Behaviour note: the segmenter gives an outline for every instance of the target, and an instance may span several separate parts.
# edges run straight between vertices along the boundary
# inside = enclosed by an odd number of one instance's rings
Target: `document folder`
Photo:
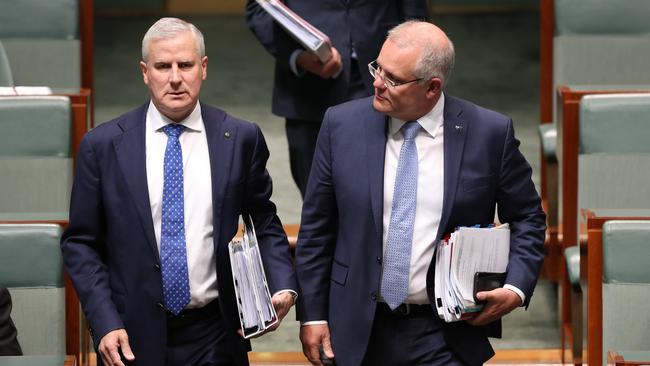
[[[256,0],[261,7],[293,38],[308,50],[316,54],[321,62],[326,62],[331,56],[331,43],[328,36],[326,35],[295,13],[279,0]]]
[[[240,323],[244,338],[249,338],[261,333],[278,322],[278,318],[272,303],[256,236],[251,217],[247,215],[241,215],[244,223],[242,237],[233,239],[229,244],[229,253],[232,273],[239,314]]]
[[[500,226],[491,228],[465,227],[459,228],[440,242],[436,250],[435,267],[435,303],[439,317],[447,322],[454,322],[468,318],[472,314],[482,310],[484,304],[476,300],[476,292],[487,291],[504,286],[509,255],[510,233],[508,223]]]

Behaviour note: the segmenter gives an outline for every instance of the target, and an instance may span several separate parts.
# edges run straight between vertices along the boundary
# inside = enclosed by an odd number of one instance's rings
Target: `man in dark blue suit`
[[[376,57],[389,29],[407,19],[428,19],[427,0],[284,0],[285,5],[328,36],[332,44],[333,56],[326,62],[321,62],[282,30],[254,0],[247,0],[246,12],[248,25],[260,42],[276,59],[272,107],[273,114],[286,118],[286,131],[289,147],[290,165],[293,178],[304,197],[317,136],[324,113],[328,107],[353,99],[372,95],[372,79],[366,70],[366,65]]]
[[[79,149],[71,200],[69,225],[61,241],[64,262],[82,303],[99,356],[99,363],[109,365],[248,365],[247,354],[251,345],[238,334],[240,327],[227,244],[237,232],[239,215],[250,214],[254,223],[273,301],[280,320],[294,303],[297,286],[286,239],[274,205],[270,200],[272,185],[266,167],[269,153],[259,126],[235,118],[220,110],[198,102],[201,85],[207,74],[207,60],[202,33],[194,26],[177,18],[163,18],[154,24],[143,38],[140,67],[151,96],[150,102],[94,129],[85,136]]]
[[[442,30],[427,22],[406,22],[390,31],[376,61],[369,64],[370,73],[374,78],[375,95],[330,108],[325,115],[318,141],[304,204],[296,254],[296,264],[301,293],[298,305],[303,350],[313,364],[320,365],[319,347],[339,365],[481,365],[494,354],[487,337],[501,335],[500,318],[517,307],[529,305],[543,257],[545,216],[531,178],[531,168],[518,149],[519,141],[515,139],[512,120],[505,116],[443,93],[454,63],[454,47]],[[445,324],[434,309],[434,255],[437,242],[457,226],[486,225],[493,222],[497,205],[499,221],[510,223],[510,253],[505,287],[477,294],[488,303],[480,314],[471,320]]]

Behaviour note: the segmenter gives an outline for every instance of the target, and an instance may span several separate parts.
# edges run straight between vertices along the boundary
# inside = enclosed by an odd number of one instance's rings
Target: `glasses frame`
[[[369,72],[374,79],[380,78],[384,83],[387,88],[394,88],[403,85],[416,82],[423,80],[423,78],[419,78],[407,81],[396,81],[389,78],[381,74],[379,70],[380,66],[378,65],[377,60],[375,60],[368,63]]]

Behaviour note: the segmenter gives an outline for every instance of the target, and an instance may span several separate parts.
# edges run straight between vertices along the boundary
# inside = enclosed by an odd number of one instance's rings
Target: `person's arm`
[[[298,299],[297,311],[298,319],[304,324],[301,328],[301,340],[303,344],[303,351],[309,360],[315,365],[319,365],[320,351],[321,344],[327,357],[334,357],[329,339],[329,329],[327,325],[331,269],[336,241],[336,236],[338,224],[338,212],[333,184],[330,136],[329,109],[325,115],[318,138],[311,172],[303,206],[301,224],[296,250],[296,269],[302,293]]]
[[[525,298],[522,305],[522,299],[516,292],[508,288],[502,288],[477,294],[477,298],[489,301],[482,312],[475,318],[469,321],[472,325],[483,325],[498,319],[521,305],[525,306],[529,304],[537,280],[544,256],[543,247],[546,225],[546,219],[541,205],[541,201],[532,181],[532,169],[519,150],[519,142],[514,136],[514,130],[510,119],[507,125],[504,142],[501,168],[499,173],[497,199],[499,221],[510,224],[510,252],[505,283],[518,289],[524,294]]]
[[[107,265],[103,260],[101,253],[105,250],[105,228],[101,187],[101,177],[100,170],[93,146],[91,134],[87,134],[82,140],[75,164],[75,173],[71,196],[69,224],[61,239],[61,247],[66,270],[72,280],[91,328],[94,341],[97,346],[103,337],[111,331],[125,327],[112,300]]]
[[[270,54],[275,57],[277,53],[273,35],[274,21],[272,17],[254,0],[247,0],[245,11],[246,21],[248,27],[260,43],[266,50]]]
[[[271,293],[274,294],[272,298],[277,313],[280,320],[284,317],[294,303],[295,294],[299,292],[289,248],[289,244],[281,223],[276,213],[276,205],[270,200],[272,191],[272,181],[266,167],[269,156],[269,152],[261,131],[258,126],[254,126],[254,140],[251,158],[248,164],[248,172],[245,184],[245,193],[244,212],[251,214],[256,232],[261,256],[265,267],[265,272]],[[275,330],[276,326],[270,330]]]
[[[0,356],[18,356],[22,355],[22,351],[16,336],[17,334],[15,326],[10,316],[11,315],[12,305],[10,293],[6,288],[0,286]]]

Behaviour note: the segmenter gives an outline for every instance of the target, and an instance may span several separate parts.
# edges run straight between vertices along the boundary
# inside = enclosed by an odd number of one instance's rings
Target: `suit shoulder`
[[[348,121],[353,120],[358,121],[374,115],[382,115],[373,108],[372,102],[373,96],[362,98],[349,101],[330,107],[326,112],[324,119],[329,123],[337,124],[338,123],[349,124]]]
[[[469,101],[459,98],[447,95],[445,94],[446,102],[449,106],[458,105],[462,111],[463,117],[474,120],[476,119],[488,121],[493,121],[496,123],[507,124],[511,119],[511,118],[501,113],[481,106]]]
[[[109,139],[123,132],[125,127],[136,126],[140,123],[144,123],[147,109],[148,103],[145,104],[129,111],[111,120],[102,123],[85,134],[84,139],[100,140],[108,138]]]
[[[203,110],[204,123],[223,123],[226,129],[234,129],[247,136],[250,135],[255,135],[260,129],[257,124],[234,116],[219,108],[205,104],[201,104],[202,112]]]

